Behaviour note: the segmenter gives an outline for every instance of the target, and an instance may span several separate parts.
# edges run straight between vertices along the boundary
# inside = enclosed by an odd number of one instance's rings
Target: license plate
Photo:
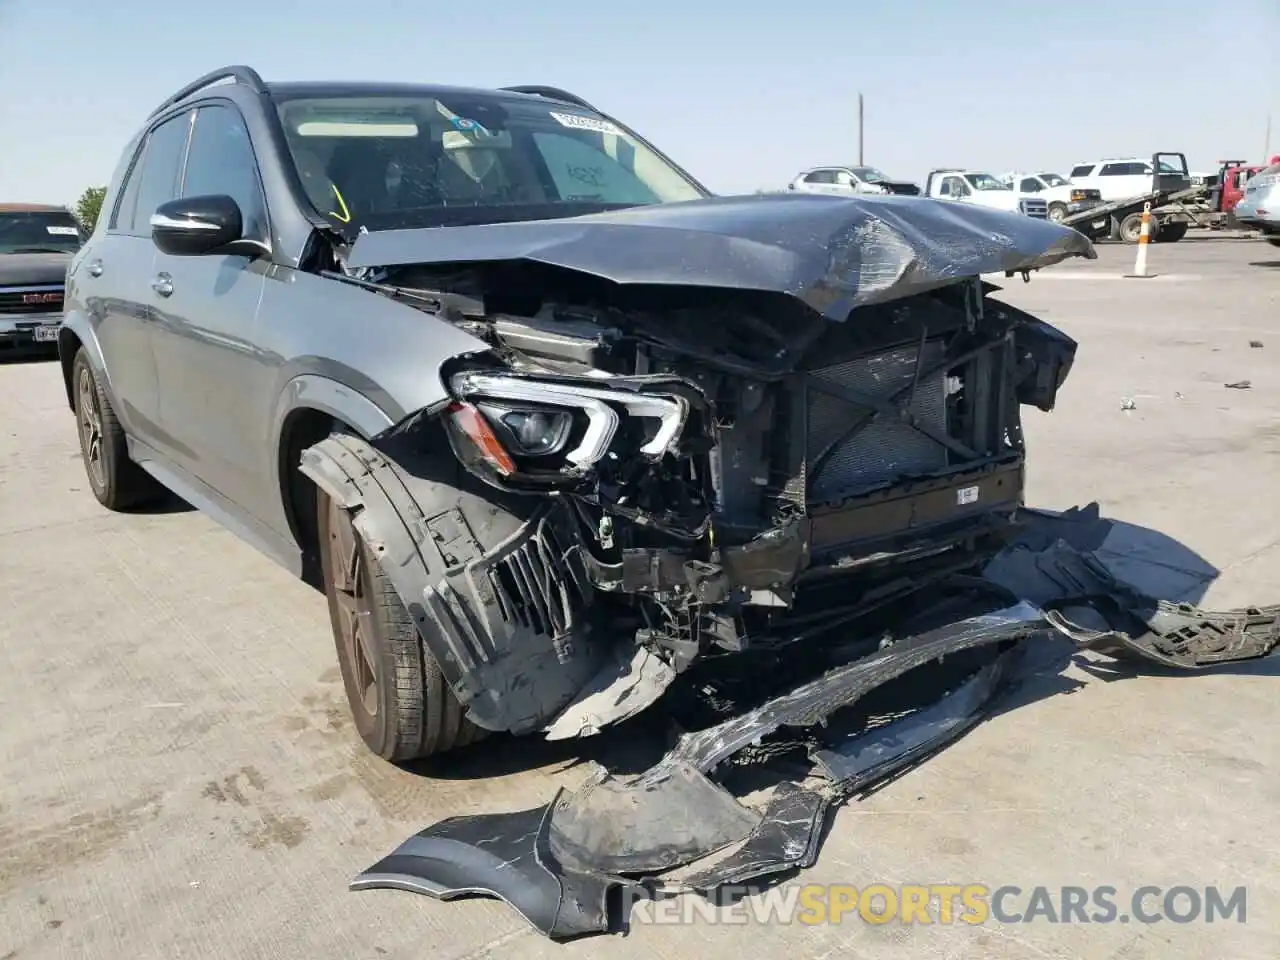
[[[57,340],[60,327],[58,324],[41,325],[34,329],[34,340],[37,342],[54,342]]]
[[[978,502],[979,498],[979,487],[975,485],[961,488],[957,490],[957,505],[968,505]]]

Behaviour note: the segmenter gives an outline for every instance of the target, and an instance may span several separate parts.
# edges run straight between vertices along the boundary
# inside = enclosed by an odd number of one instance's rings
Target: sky
[[[245,63],[270,80],[352,79],[430,82],[487,87],[536,82],[569,89],[636,129],[718,194],[780,188],[809,165],[857,162],[857,95],[865,96],[864,160],[893,176],[921,182],[929,169],[942,166],[1067,172],[1074,162],[1100,157],[1183,151],[1193,171],[1213,172],[1219,159],[1261,159],[1271,113],[1270,153],[1280,153],[1280,0],[1246,0],[1217,6],[1208,0],[1009,2],[1002,0],[858,0],[808,5],[754,0],[662,0],[594,6],[581,0],[363,0],[107,0],[0,0],[0,201],[72,203],[86,187],[107,183],[126,142],[160,101],[200,74],[228,64]]]

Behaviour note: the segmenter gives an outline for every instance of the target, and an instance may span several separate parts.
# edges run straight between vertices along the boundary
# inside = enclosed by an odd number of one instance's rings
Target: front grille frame
[[[65,305],[65,286],[61,284],[40,284],[38,285],[10,286],[0,287],[0,317],[7,317],[27,315],[58,314],[63,312]],[[29,295],[45,295],[56,294],[56,299],[41,303],[25,303],[23,299]]]
[[[816,460],[821,452],[811,449],[810,411],[815,393],[844,401],[851,414],[850,425],[835,446],[847,444],[880,418],[901,416],[900,410],[911,407],[911,384],[884,399],[856,396],[857,392],[824,381],[820,373],[849,359],[814,370],[794,373],[783,385],[785,442],[774,447],[769,495],[775,513],[799,510],[805,513],[831,508],[878,490],[925,477],[934,477],[962,471],[1021,453],[1021,434],[1012,381],[1015,358],[1012,331],[976,344],[955,349],[955,337],[949,343],[937,338],[881,346],[859,354],[864,357],[881,355],[910,346],[916,350],[917,364],[912,382],[917,385],[956,376],[964,386],[958,395],[945,397],[949,409],[943,433],[927,423],[901,421],[947,452],[935,470],[903,474],[865,484],[852,484],[835,492],[821,488],[823,464]],[[942,359],[932,364],[917,362],[922,346],[940,343]]]

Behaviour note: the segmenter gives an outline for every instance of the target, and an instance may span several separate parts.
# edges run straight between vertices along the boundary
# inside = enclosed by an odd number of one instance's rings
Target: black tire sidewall
[[[378,675],[375,687],[378,700],[378,713],[371,718],[364,709],[356,686],[355,665],[349,659],[341,630],[341,617],[333,581],[332,557],[328,544],[331,529],[329,496],[317,488],[317,514],[321,571],[339,668],[352,721],[358,734],[372,752],[385,757],[391,739],[392,711],[396,709],[389,672],[397,669],[389,653],[381,605],[374,600],[370,620],[370,638],[378,663]],[[360,573],[362,589],[366,596],[375,596],[371,564],[378,562],[371,555],[359,533],[353,526],[352,533],[361,555]],[[337,512],[342,522],[351,524],[350,512],[344,510]]]
[[[75,403],[76,426],[82,462],[87,479],[96,498],[105,505],[113,499],[114,489],[118,484],[118,465],[115,450],[108,430],[109,414],[108,402],[98,376],[82,347],[73,361],[72,380]],[[89,452],[86,448],[82,419],[80,380],[86,370],[96,399],[100,429],[99,443],[103,469],[103,479],[101,487],[96,481],[89,460]]]
[[[1141,223],[1141,214],[1130,214],[1121,221],[1119,228],[1119,232],[1121,239],[1128,243],[1137,243],[1140,237]],[[1125,226],[1134,223],[1136,217],[1137,226],[1132,238],[1130,239]]]

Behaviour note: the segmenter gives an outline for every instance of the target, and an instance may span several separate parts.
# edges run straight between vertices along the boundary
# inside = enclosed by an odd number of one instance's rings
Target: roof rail
[[[534,95],[557,100],[576,105],[594,112],[598,112],[594,106],[582,98],[565,90],[553,86],[537,85],[520,85],[500,88],[506,91]]]
[[[210,72],[190,83],[168,98],[149,115],[149,120],[169,107],[174,105],[195,93],[221,80],[232,79],[238,84],[247,86],[259,95],[265,95],[267,91],[265,82],[257,72],[250,67],[242,65],[231,65]]]

